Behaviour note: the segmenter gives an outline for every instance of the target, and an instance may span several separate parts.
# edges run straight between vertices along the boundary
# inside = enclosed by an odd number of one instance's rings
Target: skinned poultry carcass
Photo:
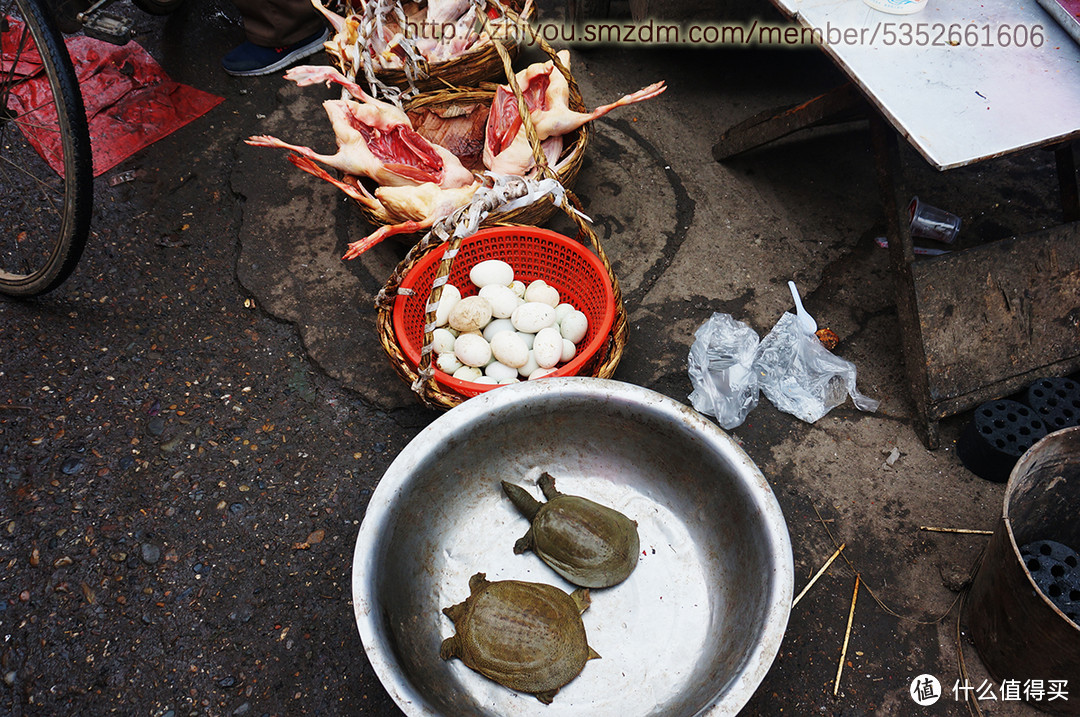
[[[362,0],[359,12],[351,12],[347,15],[340,15],[329,8],[319,0],[311,0],[314,6],[330,24],[335,34],[323,45],[340,69],[351,76],[357,76],[364,67],[401,67],[404,62],[415,62],[416,58],[409,55],[415,50],[414,41],[402,35],[402,30],[409,22],[404,5],[394,0]]]
[[[418,48],[430,62],[437,63],[451,60],[461,55],[476,44],[481,35],[474,30],[477,22],[476,6],[470,6],[461,17],[450,23],[438,26],[439,38],[434,40],[433,46],[427,47],[418,42]],[[452,31],[446,32],[449,27]]]
[[[312,0],[312,5],[326,18],[335,33],[324,45],[325,50],[335,61],[339,67],[358,67],[360,47],[359,39],[360,19],[356,14],[344,17],[330,10],[319,0]]]
[[[408,58],[406,31],[410,23],[416,24],[417,14],[407,15],[403,4],[379,1],[361,2],[357,12],[341,15],[328,8],[321,0],[312,0],[312,4],[329,22],[335,33],[326,44],[327,51],[335,60],[339,68],[354,76],[358,75],[361,68],[363,54],[372,59],[376,67],[400,67]],[[426,9],[420,16],[427,15],[435,22],[453,24],[469,7],[469,0],[436,0],[435,5]],[[424,56],[438,44],[436,38],[417,38],[416,49]]]
[[[293,67],[285,73],[284,77],[302,87],[318,84],[324,84],[328,87],[336,84],[340,86],[350,95],[366,106],[376,108],[384,124],[400,125],[409,127],[409,136],[414,142],[419,141],[430,145],[449,169],[447,173],[448,183],[452,185],[464,186],[472,182],[472,177],[456,155],[437,143],[431,142],[413,130],[411,121],[406,113],[396,106],[373,98],[358,84],[350,80],[334,68],[327,66],[302,65]],[[442,186],[446,186],[447,182],[437,182]]]
[[[326,7],[321,0],[311,0],[331,25],[335,34],[326,44],[327,51],[346,75],[356,78],[369,63],[372,69],[400,69],[413,65],[422,70],[422,63],[439,63],[452,59],[492,41],[492,35],[499,37],[514,36],[518,34],[514,20],[508,17],[500,4],[487,4],[482,0],[426,0],[421,3],[402,3],[390,0],[360,0],[351,6],[349,14],[343,16]],[[532,0],[527,0],[518,17],[527,17],[532,10]]]
[[[327,8],[321,0],[311,0],[313,7],[322,14],[336,34],[346,33],[348,25],[348,18],[338,14]],[[359,21],[356,21],[355,25],[359,25]]]
[[[387,103],[382,103],[368,95],[363,88],[332,67],[326,66],[301,65],[292,68],[285,73],[284,77],[302,87],[318,84],[324,84],[328,87],[337,84],[352,96],[362,102],[380,106],[387,117],[394,121],[407,124],[411,127],[412,123],[407,114],[396,107]],[[461,164],[460,157],[435,141],[428,140],[440,155],[446,153],[445,159],[452,164]]]
[[[453,188],[444,188],[431,182],[414,185],[378,187],[371,193],[354,177],[346,176],[347,181],[334,177],[308,157],[290,154],[289,160],[299,168],[336,186],[359,203],[375,213],[399,218],[403,221],[384,225],[362,239],[351,243],[342,258],[348,260],[355,258],[388,237],[396,234],[411,233],[429,229],[437,221],[449,215],[469,201],[482,184],[478,179],[468,186]]]
[[[246,140],[249,145],[283,148],[352,175],[365,176],[384,186],[398,186],[432,182],[444,188],[455,188],[469,185],[476,179],[450,151],[429,142],[413,130],[407,116],[397,107],[368,98],[363,104],[350,100],[329,100],[323,103],[333,129],[338,148],[334,155],[321,154],[308,147],[291,144],[267,135],[254,136]]]
[[[301,87],[322,83],[329,87],[333,84],[338,84],[356,100],[362,102],[368,102],[386,106],[385,111],[394,116],[393,111],[397,110],[397,118],[403,113],[395,106],[380,102],[372,97],[358,84],[350,80],[343,74],[332,67],[319,65],[300,65],[289,69],[284,75],[284,79],[292,81]]]
[[[495,96],[490,110],[486,133],[485,164],[489,163],[492,157],[511,143],[522,127],[522,119],[515,95],[508,85],[499,85],[496,89]],[[554,62],[534,63],[515,74],[515,80],[522,94],[530,113],[541,105],[550,83]],[[557,53],[562,61],[562,55]]]
[[[321,154],[308,147],[288,143],[267,135],[249,137],[247,144],[292,150],[289,160],[301,169],[338,187],[387,223],[364,239],[352,244],[345,258],[353,258],[390,235],[422,230],[466,203],[480,185],[475,175],[461,164],[460,160],[447,149],[424,138],[414,130],[407,115],[397,107],[369,96],[360,87],[330,67],[296,67],[285,76],[301,86],[322,82],[341,84],[358,102],[350,99],[330,100],[323,103],[331,122],[338,148],[334,155]],[[370,193],[360,182],[361,176],[381,185]],[[317,162],[345,174],[343,179],[335,178]]]
[[[429,24],[438,25],[445,23],[454,23],[468,11],[472,5],[471,0],[427,0],[427,7],[426,20]]]
[[[589,112],[576,112],[569,107],[569,85],[562,71],[556,71],[553,60],[529,66],[515,76],[529,111],[529,116],[551,167],[552,146],[543,144],[554,137],[561,137],[616,108],[653,98],[664,92],[667,88],[662,80]],[[532,149],[525,131],[515,97],[508,87],[500,84],[489,115],[484,153],[484,165],[494,173],[526,176],[535,166]],[[563,66],[569,67],[569,51],[563,50],[556,54]]]

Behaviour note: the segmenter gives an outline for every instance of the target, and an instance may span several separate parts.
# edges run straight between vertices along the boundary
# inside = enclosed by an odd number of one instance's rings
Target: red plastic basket
[[[561,300],[571,304],[588,317],[588,330],[572,360],[561,366],[551,376],[576,376],[607,342],[616,314],[616,303],[610,277],[602,261],[582,243],[552,231],[529,226],[509,226],[483,229],[464,239],[450,269],[448,281],[459,289],[463,297],[477,294],[478,290],[468,278],[469,270],[480,261],[498,258],[514,267],[515,278],[527,283],[541,278],[559,291]],[[418,367],[424,340],[425,311],[439,264],[445,250],[444,245],[428,253],[413,265],[401,282],[401,289],[411,289],[415,294],[399,293],[394,302],[392,318],[395,336],[402,352],[414,370]],[[435,381],[443,387],[467,398],[499,386],[461,381],[435,368]]]

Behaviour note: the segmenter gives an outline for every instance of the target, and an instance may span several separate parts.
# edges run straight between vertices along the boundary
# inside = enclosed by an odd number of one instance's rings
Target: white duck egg
[[[527,302],[536,302],[546,304],[554,308],[560,303],[559,291],[542,280],[536,280],[529,284],[525,291],[524,298]]]
[[[492,259],[479,262],[470,269],[469,277],[473,284],[480,288],[491,285],[509,286],[514,280],[514,271],[510,264],[500,260]]]
[[[536,369],[528,375],[528,380],[533,380],[545,377],[552,374],[558,370],[555,368],[541,368]]]
[[[523,298],[527,287],[521,280],[516,280],[511,283],[510,288],[519,298]]]
[[[534,371],[539,368],[534,355],[530,349],[526,363],[518,369],[519,376],[526,378]]]
[[[484,328],[492,318],[492,308],[490,303],[487,299],[477,296],[462,298],[449,313],[448,320],[451,327],[462,332],[478,331]]]
[[[491,378],[500,383],[510,379],[517,379],[518,373],[517,368],[509,366],[501,362],[497,361],[490,364],[486,367],[484,372],[486,376]]]
[[[446,353],[438,356],[436,362],[438,369],[448,374],[453,375],[458,369],[462,368],[463,365],[453,353]]]
[[[505,380],[499,381],[499,384],[502,385],[521,382],[519,378],[516,376]]]
[[[497,319],[507,319],[521,302],[520,298],[507,286],[491,284],[480,289],[479,295],[489,301],[492,309],[492,316]]]
[[[562,349],[561,362],[565,363],[571,361],[576,354],[577,348],[575,344],[567,339],[563,338],[562,341]]]
[[[505,331],[493,335],[490,346],[492,353],[500,362],[516,369],[522,366],[527,362],[529,354],[529,348],[517,332]]]
[[[483,374],[478,368],[470,366],[464,366],[453,373],[453,378],[465,381],[473,382],[480,378]]]
[[[487,385],[498,385],[500,382],[490,376],[485,375],[481,375],[470,382],[480,384]]]
[[[531,333],[536,333],[542,329],[552,326],[555,321],[555,312],[554,307],[544,303],[527,301],[516,308],[510,317],[516,330]]]
[[[535,338],[535,333],[520,332],[516,332],[519,337],[524,341],[527,347],[531,350],[533,346]]]
[[[457,287],[448,283],[443,286],[439,302],[436,309],[436,326],[443,326],[447,324],[450,312],[461,299],[461,294]]]
[[[484,328],[483,333],[484,338],[490,342],[494,336],[498,333],[506,331],[514,332],[515,330],[511,321],[507,317],[500,319],[494,319]]]
[[[480,334],[468,333],[460,336],[455,340],[454,354],[461,363],[469,367],[483,367],[491,360],[491,348],[487,341]]]
[[[566,315],[560,323],[560,330],[563,337],[577,344],[584,338],[588,330],[588,318],[582,311],[574,310]]]
[[[533,353],[538,366],[542,368],[551,368],[557,365],[562,356],[563,346],[563,340],[558,328],[549,327],[537,332],[533,347]]]
[[[576,309],[572,304],[562,302],[555,307],[556,311],[556,322],[561,323],[565,316]]]
[[[452,353],[454,348],[455,336],[451,331],[445,328],[436,328],[433,332],[433,349],[437,355]]]

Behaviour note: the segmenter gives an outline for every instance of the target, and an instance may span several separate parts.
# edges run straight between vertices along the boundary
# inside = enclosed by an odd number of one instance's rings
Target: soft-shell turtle
[[[555,694],[579,674],[588,660],[601,657],[587,645],[584,625],[580,616],[590,603],[588,589],[579,589],[569,594],[552,585],[512,580],[490,582],[483,573],[476,573],[469,581],[470,595],[464,602],[442,609],[453,622],[457,633],[442,642],[440,652],[442,659],[459,658],[471,669],[511,689],[533,694],[543,703],[550,704]]]
[[[537,482],[548,502],[542,504],[519,486],[503,481],[502,488],[520,512],[532,522],[528,532],[514,544],[514,553],[519,554],[531,549],[547,564],[571,583],[584,587],[599,588],[615,585],[626,579],[635,568],[638,560],[639,543],[636,522],[616,510],[582,497],[562,494],[555,489],[554,479],[545,471]]]

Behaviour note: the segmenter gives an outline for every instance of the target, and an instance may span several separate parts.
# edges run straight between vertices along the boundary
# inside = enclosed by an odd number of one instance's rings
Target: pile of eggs
[[[479,262],[470,269],[469,279],[479,290],[478,295],[463,298],[459,289],[450,283],[445,284],[436,311],[436,328],[432,334],[437,368],[457,379],[480,384],[502,384],[549,375],[576,355],[578,343],[584,339],[588,329],[588,317],[572,305],[562,301],[558,290],[540,279],[527,284],[515,279],[513,267],[501,260],[492,259]]]

